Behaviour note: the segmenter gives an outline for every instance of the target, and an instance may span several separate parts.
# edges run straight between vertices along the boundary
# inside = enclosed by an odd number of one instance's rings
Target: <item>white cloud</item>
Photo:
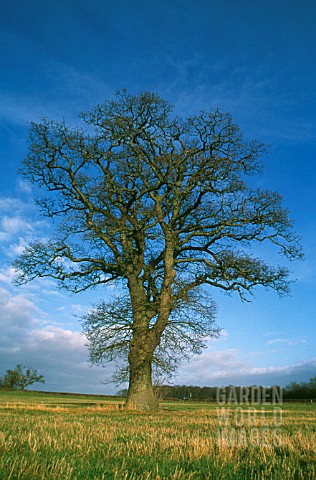
[[[73,303],[69,303],[69,304],[61,306],[56,309],[58,312],[65,313],[68,315],[71,313],[71,314],[76,315],[82,315],[87,312],[87,305],[85,304]]]
[[[6,257],[13,258],[21,254],[24,250],[26,246],[36,239],[45,238],[45,233],[47,230],[47,223],[45,220],[39,219],[35,212],[34,204],[21,201],[18,198],[9,197],[5,198],[0,198],[0,244],[2,252]]]
[[[3,336],[14,331],[21,329],[21,332],[33,327],[39,324],[41,315],[44,319],[44,314],[39,309],[29,295],[23,293],[17,294],[13,294],[4,288],[0,288],[0,323]],[[14,340],[17,337],[13,337]]]
[[[39,309],[36,304],[36,299],[29,294],[13,294],[4,288],[0,288],[0,327],[1,331],[0,354],[1,376],[8,368],[12,368],[18,363],[22,363],[37,369],[46,379],[45,385],[34,385],[34,388],[39,388],[43,390],[60,391],[72,391],[85,393],[112,393],[116,390],[113,385],[105,388],[101,383],[101,379],[110,378],[112,367],[106,370],[100,367],[90,367],[88,361],[88,350],[86,346],[87,340],[79,331],[73,331],[64,327],[60,318],[59,326],[44,312]]]
[[[113,370],[112,364],[105,369],[98,367],[89,367],[89,359],[86,339],[80,332],[79,323],[69,323],[69,312],[82,312],[84,305],[77,303],[69,303],[67,312],[67,298],[63,300],[64,304],[60,310],[57,305],[55,311],[49,314],[38,308],[38,289],[32,295],[29,290],[25,291],[16,289],[12,292],[3,286],[0,290],[0,327],[1,331],[0,354],[1,375],[9,368],[13,367],[19,362],[35,368],[46,377],[45,385],[35,385],[35,388],[51,391],[70,391],[86,393],[114,393],[116,386],[104,386],[100,381],[109,379]],[[279,366],[275,365],[259,366],[253,365],[254,357],[245,356],[239,349],[210,351],[210,347],[202,355],[196,356],[188,363],[182,365],[177,376],[174,380],[175,384],[202,385],[271,385],[275,384],[286,385],[293,381],[304,381],[316,375],[316,359],[292,365]],[[218,342],[213,340],[209,343],[214,349]],[[10,277],[11,273],[7,271],[5,278]],[[66,327],[67,322],[71,327]]]
[[[12,282],[16,276],[16,272],[15,271],[12,267],[7,267],[9,268],[0,268],[0,282],[7,284],[12,284]]]
[[[19,178],[17,181],[16,188],[18,192],[25,194],[25,193],[28,194],[32,193],[32,185],[27,181],[23,179]]]
[[[247,363],[240,356],[239,350],[235,349],[227,349],[227,350],[211,352],[207,351],[198,356],[193,357],[191,361],[187,365],[183,365],[179,371],[179,378],[183,379],[183,383],[189,384],[208,385],[214,380],[235,375],[246,367]]]
[[[30,205],[24,202],[17,198],[11,197],[7,197],[5,198],[0,198],[0,211],[3,212],[12,212],[12,211],[16,212],[20,212],[30,208]]]
[[[17,243],[13,243],[6,249],[5,250],[6,255],[9,257],[15,257],[21,255],[25,249],[29,244],[31,239],[23,237],[19,237]]]
[[[211,338],[213,337],[207,338],[208,341],[213,342],[225,342],[229,338],[229,334],[227,330],[225,329],[221,329],[220,331],[220,335],[216,338]]]
[[[0,228],[0,240],[5,241],[9,241],[16,233],[21,232],[32,232],[34,229],[32,225],[24,219],[20,217],[16,216],[8,217],[10,216],[5,216],[1,219]]]
[[[44,328],[33,330],[31,335],[29,336],[25,345],[26,349],[41,346],[40,348],[46,352],[50,351],[60,352],[61,348],[65,348],[67,352],[76,351],[77,349],[81,350],[85,346],[86,340],[84,336],[80,332],[76,332],[54,325],[49,325]]]
[[[268,385],[279,384],[284,386],[288,384],[293,380],[299,381],[306,380],[316,375],[316,358],[303,362],[292,365],[282,366],[271,366],[259,367],[252,365],[249,359],[244,357],[238,349],[231,349],[216,352],[206,352],[199,356],[194,357],[189,364],[182,365],[178,375],[174,382],[178,384],[197,385],[201,386],[206,385],[216,386],[233,384],[238,385]]]
[[[301,338],[296,340],[292,340],[285,338],[275,338],[277,339],[272,339],[267,341],[268,346],[269,345],[282,344],[289,346],[290,346],[307,343],[305,338]]]

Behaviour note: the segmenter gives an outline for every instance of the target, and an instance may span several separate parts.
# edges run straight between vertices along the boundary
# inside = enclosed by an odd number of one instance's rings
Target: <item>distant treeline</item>
[[[284,398],[288,400],[296,399],[300,400],[301,399],[305,399],[316,400],[316,377],[312,377],[308,382],[303,382],[299,383],[295,382],[291,382],[284,390]]]
[[[205,401],[225,403],[224,402],[232,403],[236,402],[244,404],[248,398],[250,404],[252,399],[258,404],[262,399],[264,394],[266,402],[275,398],[275,393],[278,392],[277,402],[283,399],[283,401],[292,400],[316,400],[316,376],[308,382],[292,382],[284,388],[278,386],[270,387],[259,387],[255,385],[247,387],[235,386],[230,385],[225,387],[206,387],[179,385],[164,385],[155,387],[157,395],[162,399],[173,400],[201,401]],[[117,395],[122,396],[127,396],[127,389],[117,391]]]

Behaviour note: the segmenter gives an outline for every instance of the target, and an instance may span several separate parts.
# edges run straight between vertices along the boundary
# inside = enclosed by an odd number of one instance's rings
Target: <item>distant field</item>
[[[185,403],[162,403],[161,410],[155,414],[143,414],[121,410],[117,399],[97,396],[63,395],[26,392],[0,392],[0,479],[54,479],[58,480],[93,479],[140,480],[184,479],[279,480],[312,480],[316,478],[315,460],[316,442],[316,404],[292,404],[256,406],[239,405],[232,407],[228,405]]]

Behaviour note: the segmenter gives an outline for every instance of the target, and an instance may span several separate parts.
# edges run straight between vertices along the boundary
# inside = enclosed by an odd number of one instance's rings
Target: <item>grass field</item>
[[[93,479],[140,480],[184,479],[297,480],[316,479],[315,458],[316,404],[291,404],[256,406],[242,405],[236,406],[190,403],[162,403],[161,410],[155,414],[144,414],[120,410],[118,400],[92,396],[56,395],[28,392],[0,392],[0,479],[55,479],[60,480]]]

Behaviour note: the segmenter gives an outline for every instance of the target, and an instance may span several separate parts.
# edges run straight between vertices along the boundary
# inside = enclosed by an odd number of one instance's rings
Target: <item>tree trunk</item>
[[[129,366],[130,370],[129,389],[126,404],[126,409],[146,411],[157,411],[159,407],[159,403],[157,398],[154,393],[152,382],[152,361],[153,353],[143,337],[141,344],[140,342],[141,338],[136,344],[135,339],[132,340],[129,356]]]

